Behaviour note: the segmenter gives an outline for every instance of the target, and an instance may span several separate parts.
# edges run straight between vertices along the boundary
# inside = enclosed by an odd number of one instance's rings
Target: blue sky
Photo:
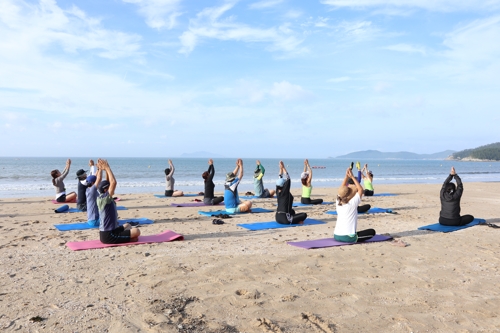
[[[175,157],[185,153],[207,151],[227,157],[329,157],[367,149],[431,153],[449,149],[460,150],[498,141],[500,119],[500,0],[479,1],[433,0],[336,0],[302,1],[280,0],[244,1],[129,0],[34,1],[0,0],[0,138],[4,143],[1,156],[131,156]]]

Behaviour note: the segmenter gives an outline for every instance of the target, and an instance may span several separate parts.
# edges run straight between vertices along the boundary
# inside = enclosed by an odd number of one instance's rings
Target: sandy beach
[[[185,237],[182,241],[78,251],[70,251],[65,242],[99,239],[98,230],[58,231],[53,224],[86,221],[86,213],[55,214],[51,198],[0,199],[0,264],[3,270],[0,285],[0,330],[7,332],[365,332],[500,332],[500,327],[499,230],[485,226],[477,226],[450,233],[416,230],[420,226],[436,223],[439,215],[439,185],[375,185],[376,192],[392,192],[398,196],[362,198],[374,207],[390,208],[398,214],[376,214],[359,216],[358,229],[373,228],[380,234],[387,234],[409,245],[405,247],[386,242],[307,250],[288,245],[287,242],[332,237],[336,216],[324,214],[334,206],[299,207],[295,209],[327,224],[280,229],[251,231],[238,227],[238,223],[274,221],[274,213],[246,214],[227,219],[223,225],[212,225],[212,218],[197,215],[199,209],[209,210],[213,207],[171,207],[171,203],[191,202],[193,197],[160,199],[148,194],[118,194],[127,210],[119,212],[120,218],[150,218],[155,224],[141,226],[142,235],[153,235],[169,229]],[[498,183],[466,183],[462,203],[462,214],[470,214],[500,226]],[[314,188],[312,197],[332,201],[337,188]],[[275,200],[256,199],[253,206],[274,209]],[[297,200],[301,190],[295,189],[293,193]]]

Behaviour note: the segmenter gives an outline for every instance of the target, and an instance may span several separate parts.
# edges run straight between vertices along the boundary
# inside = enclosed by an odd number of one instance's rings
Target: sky
[[[224,157],[326,158],[369,149],[387,152],[404,151],[425,153],[471,148],[498,141],[500,114],[500,0],[253,0],[249,1],[125,0],[0,0],[0,124],[1,156],[25,156],[174,157],[203,150]]]

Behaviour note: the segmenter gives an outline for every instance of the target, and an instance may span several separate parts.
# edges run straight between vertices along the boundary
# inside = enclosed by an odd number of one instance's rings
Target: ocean
[[[360,163],[368,163],[369,168],[374,174],[374,182],[375,192],[378,184],[442,183],[449,173],[451,166],[455,167],[463,182],[483,182],[500,181],[500,162],[465,162],[434,160],[367,160]],[[63,170],[66,160],[61,158],[0,157],[0,198],[17,197],[54,197],[55,193],[50,174],[53,169]],[[163,193],[165,186],[164,170],[168,165],[168,158],[110,158],[108,161],[118,182],[117,193]],[[201,174],[208,169],[207,158],[172,158],[176,170],[174,175],[176,189],[182,190],[188,193],[196,193],[204,190]],[[310,165],[321,167],[313,170],[313,187],[338,187],[351,161],[338,159],[309,159]],[[236,158],[214,158],[215,174],[216,192],[222,192],[225,174],[234,170]],[[67,191],[76,191],[77,186],[76,173],[78,169],[88,170],[88,158],[73,158],[70,172],[64,181]],[[274,188],[277,177],[279,159],[259,159],[266,170],[264,181],[267,188]],[[284,162],[292,179],[292,188],[300,188],[300,174],[303,170],[303,159],[286,159]],[[245,174],[239,187],[240,192],[253,191],[253,174],[256,159],[244,159]]]

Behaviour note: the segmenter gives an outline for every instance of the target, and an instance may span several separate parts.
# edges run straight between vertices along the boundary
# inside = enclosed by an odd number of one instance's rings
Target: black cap
[[[76,176],[77,179],[81,177],[85,174],[86,174],[87,171],[86,171],[82,169],[81,169],[77,171],[76,174],[77,178]]]

